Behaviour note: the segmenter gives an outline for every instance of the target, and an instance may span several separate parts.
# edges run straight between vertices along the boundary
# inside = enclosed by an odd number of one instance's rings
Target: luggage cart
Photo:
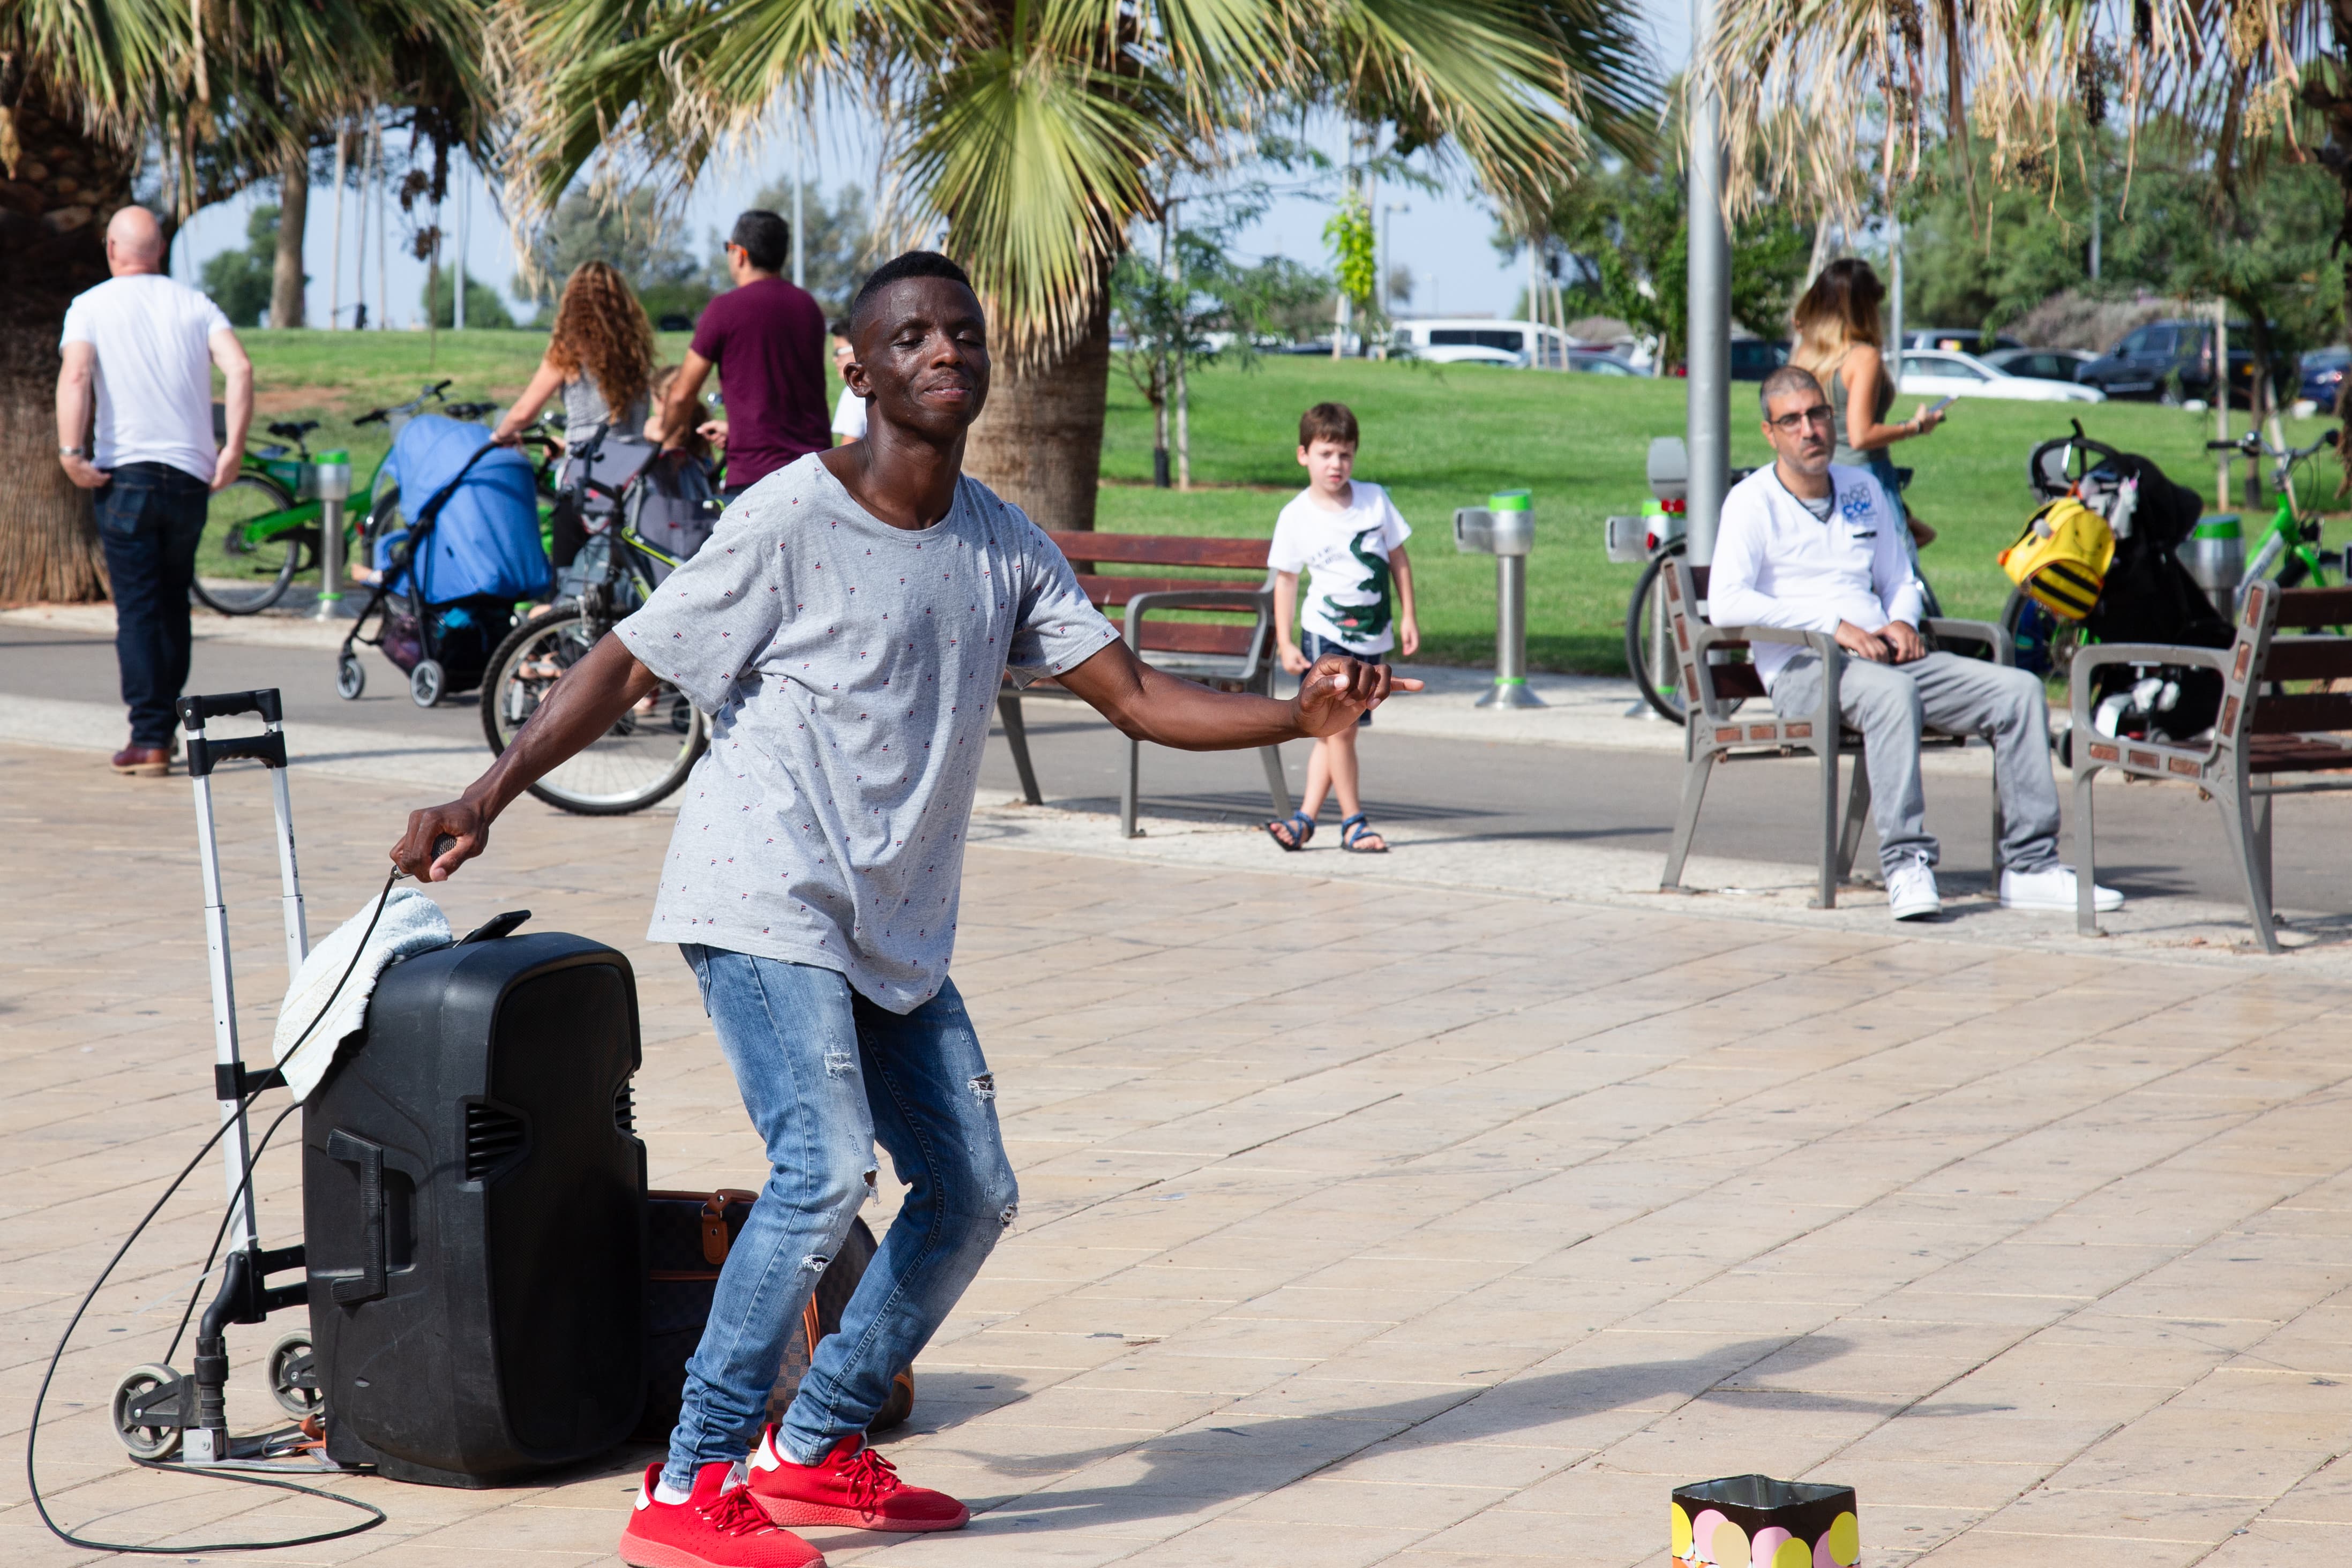
[[[285,1083],[275,1067],[255,1073],[244,1065],[240,1052],[231,956],[210,779],[219,763],[240,759],[260,761],[271,779],[287,959],[290,977],[308,954],[307,932],[291,820],[280,693],[268,689],[183,699],[178,703],[194,797],[215,1036],[214,1089],[222,1122],[232,1124],[220,1144],[229,1209],[218,1290],[198,1322],[193,1372],[184,1376],[163,1363],[134,1367],[118,1382],[110,1406],[115,1434],[133,1458],[147,1463],[271,1471],[338,1469],[316,1442],[321,1404],[308,1325],[280,1336],[268,1355],[268,1379],[280,1409],[301,1423],[252,1437],[230,1437],[224,1396],[229,1366],[224,1335],[228,1323],[261,1323],[274,1312],[308,1307],[307,1279],[272,1287],[268,1276],[305,1268],[304,1246],[261,1247],[249,1175],[252,1158],[247,1108],[253,1095]],[[266,727],[259,735],[220,739],[206,737],[207,719],[257,714]]]

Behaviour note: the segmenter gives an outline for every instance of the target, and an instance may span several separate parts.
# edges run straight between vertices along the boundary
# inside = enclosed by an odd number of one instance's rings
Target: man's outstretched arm
[[[609,633],[557,681],[510,744],[488,770],[456,800],[414,811],[391,857],[401,870],[424,881],[446,881],[462,862],[484,851],[490,821],[534,782],[607,733],[622,716],[657,687],[658,678],[635,660],[614,635]],[[446,835],[457,842],[436,858],[432,846]]]
[[[1327,655],[1301,676],[1299,695],[1288,701],[1223,692],[1158,671],[1137,658],[1124,642],[1114,642],[1058,678],[1061,684],[1097,709],[1128,737],[1189,751],[1246,748],[1339,733],[1394,692],[1420,690],[1420,680],[1396,677],[1387,665],[1371,665],[1337,654]]]

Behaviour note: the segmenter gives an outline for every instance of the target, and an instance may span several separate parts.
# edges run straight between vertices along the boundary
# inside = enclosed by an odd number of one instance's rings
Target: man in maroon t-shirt
[[[681,371],[673,381],[662,422],[665,451],[681,449],[698,424],[699,392],[713,366],[719,369],[725,412],[726,482],[730,490],[747,487],[774,470],[831,444],[824,361],[825,318],[811,294],[779,276],[790,254],[790,225],[775,213],[754,210],[740,215],[725,252],[734,287],[714,298],[702,313]]]

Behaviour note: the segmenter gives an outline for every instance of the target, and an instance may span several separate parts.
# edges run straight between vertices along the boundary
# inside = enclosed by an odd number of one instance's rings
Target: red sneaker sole
[[[681,1547],[645,1540],[625,1531],[617,1549],[618,1554],[630,1568],[740,1568],[740,1564],[707,1558]],[[825,1568],[824,1558],[818,1554],[807,1560],[801,1568]]]
[[[754,1489],[754,1499],[768,1514],[772,1521],[783,1527],[826,1526],[885,1532],[929,1532],[956,1530],[969,1521],[969,1508],[961,1508],[953,1518],[936,1520],[895,1520],[869,1514],[856,1509],[810,1503],[762,1495]]]

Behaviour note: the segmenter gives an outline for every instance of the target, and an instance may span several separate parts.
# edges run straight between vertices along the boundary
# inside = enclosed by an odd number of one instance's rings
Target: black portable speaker
[[[641,1058],[633,972],[621,953],[574,935],[538,934],[461,942],[391,966],[373,993],[366,1027],[304,1107],[304,1198],[310,1307],[330,1457],[397,1479],[469,1488],[492,1485],[599,1453],[628,1437],[644,1396],[644,1149],[634,1134],[629,1081]]]

